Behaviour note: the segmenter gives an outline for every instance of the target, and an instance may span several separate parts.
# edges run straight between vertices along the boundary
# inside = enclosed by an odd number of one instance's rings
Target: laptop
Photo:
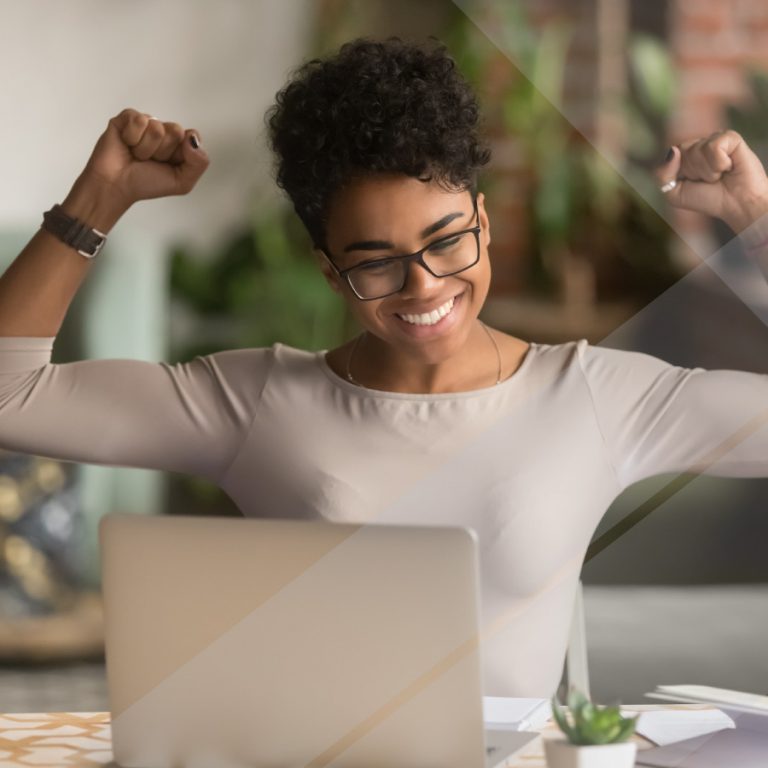
[[[123,768],[297,768],[494,768],[527,745],[538,734],[485,729],[483,721],[478,606],[478,560],[475,533],[465,528],[341,524],[324,521],[184,516],[150,516],[110,513],[99,524],[105,621],[106,667],[114,757]]]

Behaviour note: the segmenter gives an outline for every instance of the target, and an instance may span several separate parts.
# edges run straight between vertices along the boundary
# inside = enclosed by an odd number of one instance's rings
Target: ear
[[[484,204],[485,198],[484,193],[479,192],[477,196],[478,222],[481,227],[481,235],[483,236],[486,249],[491,241],[489,219]]]
[[[338,293],[342,293],[342,287],[337,274],[324,252],[318,248],[313,248],[312,251],[314,257],[317,261],[321,271],[331,289]]]

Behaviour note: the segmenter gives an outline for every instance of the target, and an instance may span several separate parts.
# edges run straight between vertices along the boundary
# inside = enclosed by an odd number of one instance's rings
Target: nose
[[[402,290],[402,295],[406,297],[417,297],[422,298],[434,295],[440,292],[441,287],[439,283],[442,278],[436,277],[429,272],[425,267],[417,262],[413,261],[408,266],[405,285]]]

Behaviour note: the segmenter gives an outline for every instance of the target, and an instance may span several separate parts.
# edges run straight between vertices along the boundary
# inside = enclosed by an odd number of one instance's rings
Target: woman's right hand
[[[209,158],[203,147],[193,148],[192,137],[200,143],[199,134],[193,129],[185,129],[177,123],[161,121],[134,109],[126,108],[110,119],[106,130],[100,137],[78,181],[84,186],[96,185],[102,193],[113,196],[126,211],[133,203],[146,199],[185,194],[191,191],[208,166]]]

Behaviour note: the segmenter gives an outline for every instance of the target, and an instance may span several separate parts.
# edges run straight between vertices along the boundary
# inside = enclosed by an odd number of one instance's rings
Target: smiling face
[[[401,292],[379,299],[364,301],[357,298],[347,283],[318,251],[321,268],[330,285],[343,296],[360,325],[384,347],[390,358],[405,355],[411,362],[432,365],[443,363],[464,351],[469,339],[477,333],[477,318],[488,293],[491,274],[487,248],[490,242],[489,226],[482,193],[478,194],[476,218],[470,191],[449,192],[432,181],[427,182],[399,174],[377,174],[356,179],[336,194],[331,203],[326,231],[328,253],[341,271],[364,261],[413,253],[443,237],[479,225],[480,258],[476,264],[460,273],[441,278],[435,277],[417,263],[410,264],[405,285]],[[437,310],[443,316],[436,324],[426,324],[421,316]]]

